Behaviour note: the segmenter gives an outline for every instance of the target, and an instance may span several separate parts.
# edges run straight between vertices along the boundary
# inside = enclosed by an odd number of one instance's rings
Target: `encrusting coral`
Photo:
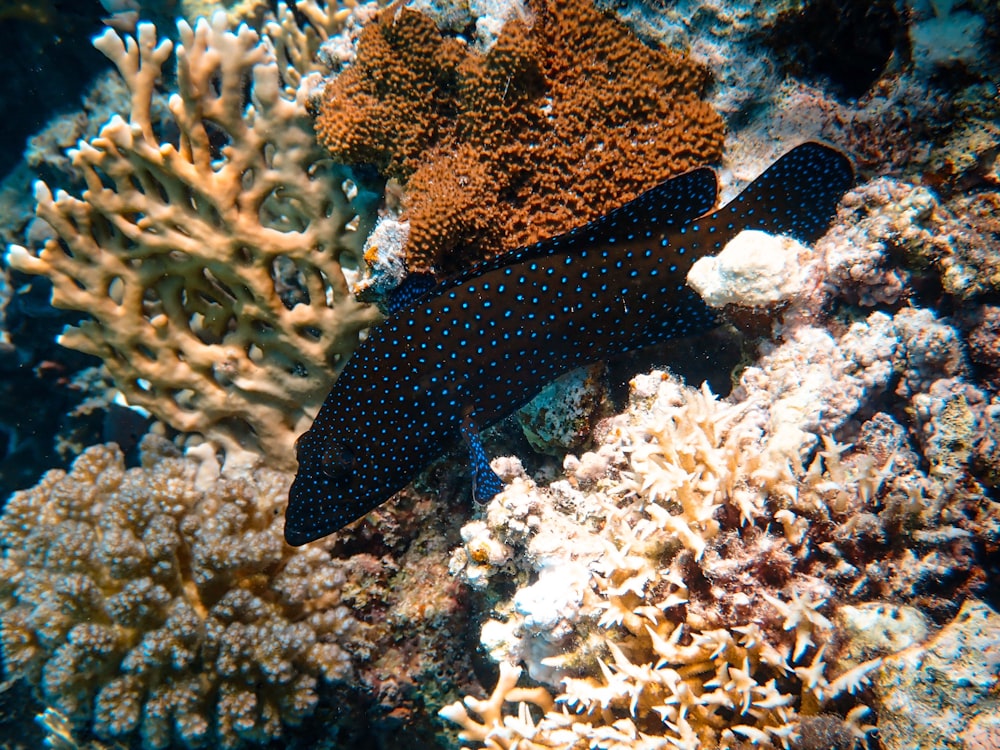
[[[828,440],[807,470],[802,457],[809,444],[807,433],[775,429],[769,396],[757,391],[742,402],[722,404],[708,392],[687,388],[659,371],[634,379],[630,410],[605,422],[596,451],[566,462],[566,478],[540,488],[502,460],[493,462],[513,483],[486,507],[484,523],[469,524],[452,568],[480,589],[513,576],[518,588],[483,628],[482,644],[497,661],[523,661],[534,679],[560,688],[556,700],[562,705],[529,725],[504,719],[488,735],[494,747],[574,746],[581,741],[627,747],[735,748],[745,741],[761,746],[789,747],[801,718],[832,710],[833,698],[861,691],[878,658],[838,671],[827,665],[833,625],[827,615],[834,590],[823,578],[804,573],[813,536],[828,524],[849,518],[860,499],[876,493],[883,468],[863,460],[847,465],[841,457],[844,447]],[[865,707],[854,698],[836,702],[842,721],[860,738]],[[455,707],[442,714],[473,731],[477,722]]]
[[[670,176],[720,158],[724,131],[722,120],[701,98],[709,80],[705,70],[681,54],[647,47],[618,20],[595,10],[587,0],[532,3],[529,17],[509,19],[490,50],[484,54],[441,32],[429,17],[407,8],[388,7],[361,32],[355,61],[331,80],[317,103],[317,134],[337,162],[372,165],[405,184],[402,221],[409,224],[405,263],[411,271],[451,272],[480,258],[543,239],[590,220]]]
[[[88,185],[80,199],[36,183],[37,213],[56,233],[37,254],[16,245],[7,254],[8,263],[19,271],[47,276],[53,283],[53,306],[84,312],[90,317],[62,334],[61,344],[101,357],[129,404],[143,407],[177,430],[206,435],[234,456],[244,450],[265,452],[276,466],[292,464],[292,444],[322,401],[330,381],[377,314],[349,295],[348,273],[357,263],[363,232],[353,231],[348,176],[323,162],[302,99],[287,97],[271,45],[246,26],[229,32],[224,13],[194,25],[178,23],[177,92],[168,99],[171,118],[180,138],[175,145],[155,128],[149,112],[155,87],[173,50],[170,40],[157,41],[154,27],[141,23],[135,39],[108,30],[95,43],[115,64],[132,93],[129,120],[114,116],[91,142],[83,142],[69,155]]]
[[[141,468],[125,469],[121,452],[114,444],[90,447],[78,458],[70,472],[50,471],[36,488],[17,493],[8,501],[0,526],[2,584],[0,588],[0,630],[7,673],[35,685],[46,704],[105,739],[140,736],[144,748],[221,746],[229,748],[282,736],[285,726],[298,723],[316,708],[318,682],[352,678],[351,641],[362,628],[349,608],[338,604],[348,577],[319,544],[293,549],[283,543],[280,511],[290,481],[288,475],[263,468],[234,479],[217,479],[207,491],[196,488],[200,463],[180,457],[166,440],[147,437]]]
[[[572,746],[582,741],[599,746],[705,748],[792,747],[801,733],[834,723],[840,736],[863,740],[872,697],[868,686],[891,648],[847,651],[833,626],[839,606],[872,597],[911,601],[939,614],[954,613],[963,596],[936,598],[934,590],[981,592],[984,582],[966,545],[973,536],[994,547],[1000,540],[1000,505],[970,491],[969,450],[958,452],[946,472],[920,473],[901,442],[885,441],[887,414],[867,421],[854,448],[813,433],[838,430],[881,391],[877,384],[905,366],[905,346],[889,349],[887,367],[856,371],[827,364],[824,385],[783,382],[780,373],[802,372],[802,358],[823,358],[822,349],[808,353],[793,339],[760,361],[775,374],[770,389],[750,367],[743,384],[725,403],[659,372],[634,378],[629,410],[598,425],[594,450],[565,461],[565,477],[541,487],[525,477],[518,462],[499,458],[493,464],[511,485],[485,507],[483,519],[467,524],[451,569],[497,604],[480,637],[484,649],[498,662],[524,663],[531,677],[549,688],[560,707],[539,712],[522,704],[496,717],[451,706],[442,714],[466,728],[467,736],[494,748]],[[875,332],[891,320],[877,312],[868,329]],[[985,423],[992,411],[984,404],[974,418]],[[824,394],[811,410],[800,408],[818,394]],[[965,444],[975,445],[975,428]]]

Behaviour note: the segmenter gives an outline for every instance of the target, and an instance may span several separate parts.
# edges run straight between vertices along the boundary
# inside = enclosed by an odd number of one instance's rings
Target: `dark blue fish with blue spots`
[[[711,311],[684,281],[691,264],[700,256],[717,252],[742,229],[759,229],[812,242],[826,229],[844,192],[854,183],[851,163],[841,152],[817,143],[806,143],[788,152],[728,205],[711,213],[717,198],[717,178],[710,168],[697,169],[667,181],[586,226],[483,263],[428,290],[411,286],[402,288],[385,321],[374,329],[348,362],[311,427],[297,442],[298,472],[290,490],[284,537],[296,546],[330,534],[372,510],[408,484],[424,468],[464,438],[472,452],[474,497],[485,502],[503,487],[490,468],[476,431],[505,417],[531,399],[547,383],[570,369],[673,338],[703,331],[717,324]]]

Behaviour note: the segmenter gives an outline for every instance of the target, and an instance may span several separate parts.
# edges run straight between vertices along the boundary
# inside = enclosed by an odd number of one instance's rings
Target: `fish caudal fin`
[[[734,234],[745,229],[757,229],[774,234],[788,234],[803,242],[813,242],[822,235],[830,223],[842,196],[854,183],[854,171],[850,161],[843,152],[820,143],[806,142],[786,153],[727,205],[704,218],[700,223],[713,223],[721,230],[720,235]]]

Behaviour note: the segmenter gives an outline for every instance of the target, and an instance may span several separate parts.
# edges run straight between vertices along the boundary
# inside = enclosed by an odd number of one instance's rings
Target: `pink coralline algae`
[[[973,363],[984,368],[988,375],[995,378],[1000,372],[1000,306],[994,305],[980,305],[974,309],[967,320],[967,324],[971,326],[968,333],[967,345],[969,350],[969,356]]]
[[[946,322],[939,319],[932,310],[925,308],[904,308],[894,316],[894,323],[900,340],[902,379],[897,388],[898,395],[909,396],[927,391],[934,382],[942,378],[961,377],[968,374],[964,347],[959,332]]]
[[[897,261],[907,254],[916,257],[928,257],[940,252],[945,242],[932,232],[932,218],[938,203],[930,191],[886,178],[881,178],[860,186],[846,195],[842,205],[842,218],[851,217],[851,221],[840,221],[817,247],[825,253],[829,283],[833,284],[845,298],[866,306],[895,303],[906,298],[910,290],[910,271]]]

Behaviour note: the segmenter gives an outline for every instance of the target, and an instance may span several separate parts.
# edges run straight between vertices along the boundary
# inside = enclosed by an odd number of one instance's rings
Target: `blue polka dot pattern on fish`
[[[546,383],[573,368],[669,339],[698,333],[716,325],[711,311],[684,282],[691,264],[703,255],[715,253],[743,229],[758,229],[807,241],[815,240],[830,222],[840,198],[853,182],[853,169],[845,155],[820,143],[804,143],[783,156],[729,204],[709,214],[718,197],[715,173],[706,167],[673,178],[586,226],[485,262],[430,289],[404,287],[387,320],[373,330],[342,372],[311,427],[297,442],[298,472],[290,492],[284,535],[296,546],[332,533],[384,502],[410,482],[417,473],[464,438],[472,455],[476,500],[485,501],[503,487],[490,468],[476,431],[510,414],[537,394]]]

